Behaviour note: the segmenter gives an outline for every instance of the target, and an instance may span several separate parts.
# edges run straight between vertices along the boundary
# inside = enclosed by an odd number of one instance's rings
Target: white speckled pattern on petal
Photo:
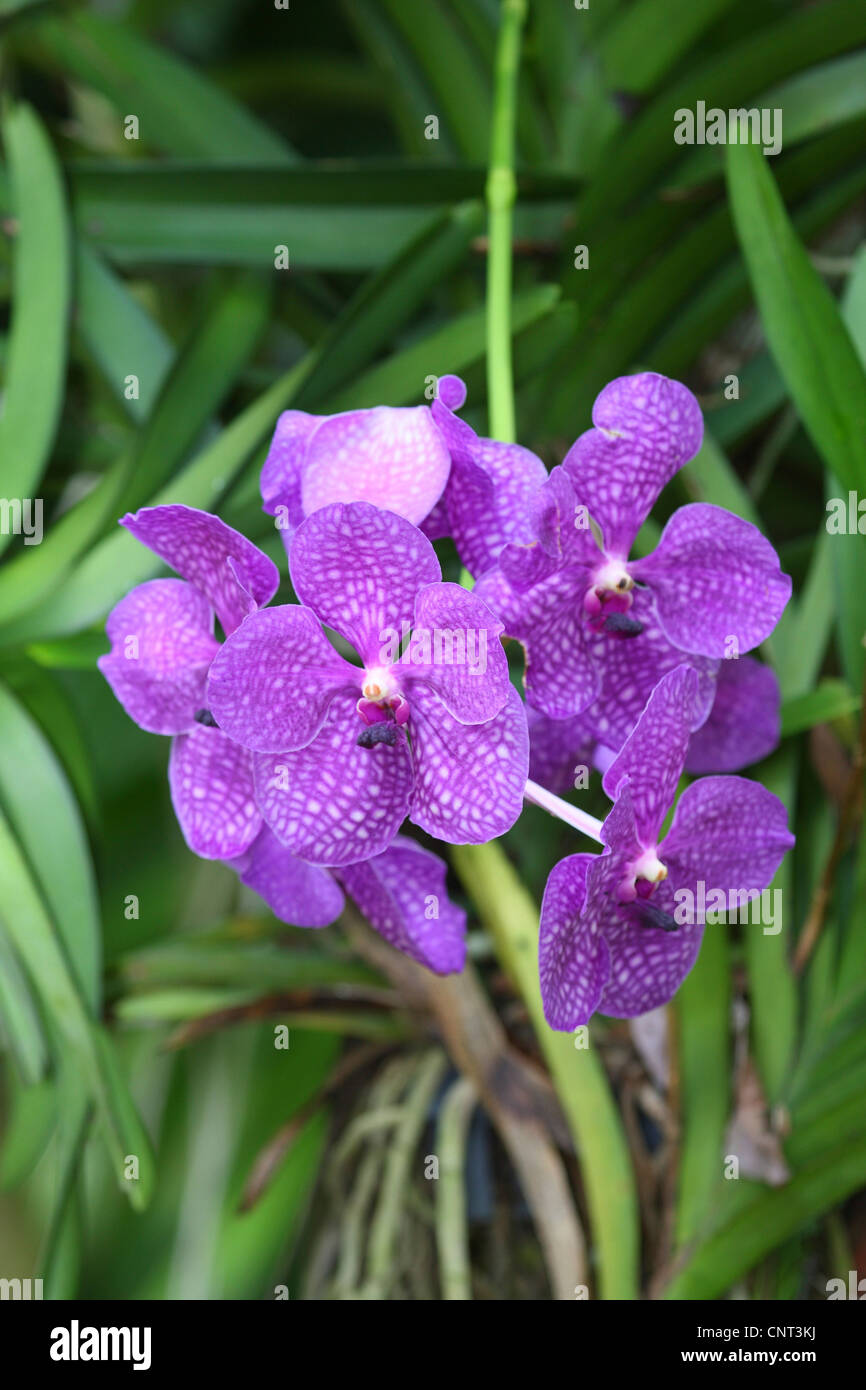
[[[393,513],[363,502],[326,506],[307,518],[294,536],[290,557],[290,572],[297,597],[317,613],[321,621],[351,642],[367,664],[381,665],[381,650],[391,629],[400,634],[402,622],[411,623],[418,588],[441,580],[441,569],[431,542],[411,523]]]
[[[655,373],[642,373],[615,379],[602,390],[592,407],[593,428],[579,437],[562,464],[573,482],[575,491],[603,532],[605,551],[612,556],[627,557],[633,540],[665,484],[699,450],[703,435],[703,419],[697,400],[683,384]]]
[[[432,692],[417,689],[413,694],[410,729],[417,779],[411,813],[411,820],[432,835],[449,843],[482,843],[506,833],[521,812],[528,769],[528,738],[524,706],[513,686],[509,688],[508,698],[501,712],[487,723],[468,725],[459,723]]]
[[[179,504],[140,509],[120,521],[133,535],[197,588],[211,603],[226,634],[230,634],[250,611],[250,599],[259,607],[269,602],[279,586],[279,572],[271,560],[249,540],[212,514]]]
[[[280,415],[261,473],[260,488],[265,512],[276,516],[278,507],[286,508],[285,518],[291,531],[300,525],[304,515],[301,498],[301,485],[306,458],[308,441],[321,422],[321,417],[303,411],[287,410]]]
[[[387,851],[365,862],[346,867],[338,872],[343,884],[373,927],[394,947],[440,975],[461,971],[465,961],[466,916],[463,911],[449,901],[446,886],[446,865],[442,860],[406,837],[399,836]]]
[[[529,702],[552,718],[570,718],[582,713],[598,696],[601,669],[588,655],[593,635],[587,626],[585,614],[578,598],[579,590],[572,570],[560,570],[526,593],[516,594],[497,568],[480,581],[475,591],[503,622],[506,634],[522,643],[526,653],[525,689]]]
[[[694,502],[677,510],[668,521],[655,552],[630,566],[632,575],[651,585],[661,626],[669,640],[687,652],[720,658],[746,653],[771,634],[791,595],[791,579],[781,572],[779,558],[770,542],[749,522],[715,505]]]
[[[724,891],[753,889],[762,890],[769,885],[784,855],[795,843],[787,827],[787,812],[780,799],[759,783],[737,776],[703,777],[688,787],[679,799],[669,831],[660,848],[660,855],[668,865],[671,884],[693,887],[698,880],[705,882],[707,894],[716,888]]]
[[[592,637],[589,644],[590,655],[602,674],[598,697],[584,712],[587,729],[598,741],[615,750],[619,749],[631,732],[658,682],[669,672],[686,662],[697,672],[698,682],[693,728],[699,727],[709,715],[715,696],[718,661],[705,657],[686,655],[666,638],[660,628],[652,596],[648,590],[635,589],[629,614],[644,624],[644,630],[636,637],[622,638],[605,631]]]
[[[399,666],[401,682],[405,680],[410,697],[414,683],[420,680],[439,697],[454,717],[462,723],[480,723],[492,718],[504,705],[510,686],[507,660],[500,638],[502,624],[478,596],[453,583],[441,583],[425,587],[419,592],[416,604],[413,638],[407,649],[408,655],[425,654],[424,643],[428,642],[432,660],[427,664],[413,660]]]
[[[698,678],[690,666],[682,665],[662,678],[653,691],[634,729],[603,776],[604,791],[612,799],[616,798],[623,779],[629,779],[637,827],[642,845],[655,846],[662,823],[675,797],[693,724]]]
[[[631,1018],[651,1011],[670,1001],[692,968],[699,953],[704,929],[699,925],[682,925],[673,932],[646,926],[630,919],[626,911],[614,912],[606,926],[605,937],[609,954],[609,975],[597,1007],[600,1014],[620,1018]],[[657,907],[672,915],[675,907],[672,887],[663,882],[653,895]]]
[[[575,788],[575,773],[578,766],[588,769],[592,767],[595,742],[587,733],[584,715],[562,720],[552,719],[531,707],[527,707],[527,715],[530,743],[530,778],[549,790],[560,795]]]
[[[344,909],[344,896],[330,871],[305,862],[295,856],[278,841],[265,825],[247,853],[233,865],[243,882],[261,896],[278,919],[292,925],[307,928],[321,928],[334,922]]]
[[[209,859],[230,859],[242,854],[252,843],[261,828],[262,820],[255,798],[250,754],[232,741],[220,729],[198,724],[189,733],[180,735],[173,740],[169,764],[169,780],[173,805],[187,844],[199,856]]]
[[[780,737],[780,693],[778,681],[772,669],[749,655],[733,660],[722,661],[719,666],[715,698],[708,720],[691,736],[685,770],[692,774],[735,772],[768,756],[777,747]]]
[[[318,865],[335,866],[356,862],[382,852],[390,844],[408,813],[414,781],[412,761],[405,735],[401,732],[393,747],[383,743],[368,749],[356,742],[363,727],[356,711],[354,697],[343,694],[336,696],[321,732],[307,747],[294,751],[255,754],[253,759],[258,800],[264,818],[281,841],[298,856]]]
[[[559,861],[549,875],[542,902],[539,937],[539,975],[545,1017],[551,1028],[567,1031],[586,1024],[596,1009],[609,973],[608,952],[598,915],[585,912],[589,871],[612,881],[616,872],[608,855],[576,854]]]
[[[362,672],[341,657],[327,639],[314,612],[298,605],[285,605],[254,612],[223,645],[210,670],[207,691],[208,706],[220,727],[243,746],[258,751],[273,751],[304,746],[313,739],[322,726],[333,698],[341,690],[353,689],[355,701],[359,698]]]
[[[140,727],[154,734],[177,734],[192,727],[196,713],[204,707],[207,670],[220,647],[213,635],[213,611],[204,597],[188,583],[177,579],[158,579],[140,584],[115,606],[107,620],[106,631],[112,645],[111,652],[99,658],[97,665],[125,710]]]
[[[364,501],[399,514],[417,526],[429,513],[443,492],[450,469],[450,456],[427,406],[396,408],[382,406],[333,416],[323,420],[308,441],[301,485],[302,506],[306,516],[331,503]]]

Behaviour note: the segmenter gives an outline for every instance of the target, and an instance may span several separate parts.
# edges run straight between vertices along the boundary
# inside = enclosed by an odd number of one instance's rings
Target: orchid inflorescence
[[[539,967],[545,1014],[552,1028],[574,1029],[596,1012],[633,1017],[669,1001],[697,958],[704,921],[677,913],[678,892],[764,890],[793,842],[782,803],[761,785],[732,774],[771,752],[779,740],[779,691],[771,669],[745,654],[769,637],[791,594],[773,547],[752,524],[716,506],[694,502],[673,512],[654,551],[632,559],[635,539],[664,485],[700,449],[704,427],[698,403],[686,386],[647,372],[610,382],[595,402],[592,424],[552,472],[524,447],[480,437],[458,414],[466,392],[458,377],[441,377],[431,406],[359,410],[324,418],[290,410],[281,415],[261,476],[262,497],[284,541],[295,602],[274,605],[280,570],[261,550],[214,515],[176,504],[142,509],[120,523],[181,576],[142,583],[115,607],[106,624],[112,650],[98,663],[120,702],[143,730],[172,737],[169,776],[173,804],[187,844],[200,857],[225,861],[286,923],[321,928],[339,917],[347,893],[388,942],[438,974],[461,970],[465,957],[465,913],[447,899],[445,862],[401,832],[406,820],[446,844],[480,844],[505,834],[529,799],[601,843],[601,853],[574,852],[551,869],[540,914]],[[603,824],[559,797],[580,762],[597,767],[612,807]],[[445,582],[433,542],[448,537],[457,549],[466,583]],[[511,680],[503,636],[526,649],[525,704]],[[683,771],[700,776],[683,791],[662,837]]]

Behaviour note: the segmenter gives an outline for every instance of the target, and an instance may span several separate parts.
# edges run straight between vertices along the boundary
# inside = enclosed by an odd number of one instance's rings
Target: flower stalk
[[[516,187],[514,168],[516,111],[522,33],[527,11],[527,0],[503,0],[501,24],[495,65],[494,94],[489,170],[486,187],[488,214],[487,314],[487,381],[491,435],[503,442],[514,442],[516,432],[512,378],[511,320],[512,256],[512,226]]]
[[[499,844],[454,846],[453,863],[493,939],[499,959],[524,999],[580,1157],[598,1256],[599,1292],[603,1298],[630,1299],[638,1296],[639,1226],[635,1182],[626,1142],[601,1062],[591,1048],[578,1049],[572,1037],[552,1031],[544,1018],[538,978],[538,912]],[[496,66],[490,169],[488,179],[487,369],[490,434],[508,443],[514,440],[515,424],[511,346],[512,220],[515,193],[514,148],[521,36],[527,10],[526,0],[503,0]],[[576,827],[598,839],[587,823]]]
[[[524,795],[525,800],[531,802],[598,843],[603,843],[601,834],[602,822],[596,818],[571,805],[558,796],[531,780],[527,780]]]

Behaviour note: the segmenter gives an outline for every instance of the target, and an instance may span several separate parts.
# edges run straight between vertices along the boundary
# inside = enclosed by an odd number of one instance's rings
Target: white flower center
[[[594,573],[592,587],[597,590],[608,591],[624,594],[629,592],[634,586],[634,581],[628,572],[624,561],[617,559],[609,560]]]
[[[378,667],[365,671],[362,692],[364,698],[372,703],[381,704],[399,695],[399,689],[392,673],[388,667]]]
[[[667,868],[658,858],[655,847],[646,850],[634,863],[633,867],[635,879],[641,878],[651,883],[657,883],[666,879],[668,872]]]

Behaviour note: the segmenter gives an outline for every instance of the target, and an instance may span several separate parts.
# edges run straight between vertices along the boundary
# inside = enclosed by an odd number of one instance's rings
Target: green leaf
[[[845,534],[834,535],[833,555],[835,588],[837,607],[837,632],[840,656],[845,676],[854,689],[859,690],[862,686],[866,661],[866,586],[862,581],[866,555],[866,539],[861,531],[862,513],[856,510],[856,527]],[[842,313],[861,363],[866,367],[866,248],[860,248],[843,296]],[[841,497],[842,490],[833,474],[827,473],[825,487],[828,500]],[[862,498],[854,496],[855,508],[859,508]],[[845,499],[847,512],[850,500],[850,496]]]
[[[152,1189],[154,1174],[149,1142],[135,1111],[106,1034],[90,1019],[67,961],[66,954],[54,930],[24,858],[6,819],[0,816],[0,915],[40,996],[44,1010],[67,1044],[98,1106],[111,1154],[114,1177],[135,1208],[145,1207]],[[135,1182],[124,1178],[124,1166],[130,1154],[139,1161],[139,1177]]]
[[[477,63],[469,46],[463,40],[447,7],[438,0],[428,0],[424,6],[408,7],[399,0],[380,0],[381,5],[400,34],[424,74],[434,100],[429,112],[439,114],[447,124],[461,153],[466,159],[481,162],[487,157],[491,101],[489,71]]]
[[[471,240],[483,226],[482,206],[475,201],[461,204],[429,222],[420,236],[377,275],[370,277],[338,318],[320,348],[320,356],[298,394],[298,407],[308,409],[328,401],[330,392],[367,361],[398,328],[403,326],[436,285],[462,261]]]
[[[12,24],[15,20],[33,9],[46,6],[55,2],[55,0],[0,0],[0,32],[8,25]]]
[[[117,264],[166,263],[192,265],[244,265],[259,270],[274,269],[276,247],[287,246],[291,270],[361,271],[379,268],[420,233],[430,218],[427,209],[414,207],[396,208],[361,207],[343,210],[337,217],[329,208],[293,207],[289,213],[284,207],[263,205],[244,206],[234,200],[216,209],[194,203],[123,202],[112,205],[87,204],[76,208],[78,229]]]
[[[821,530],[814,548],[808,574],[797,599],[790,601],[767,645],[780,683],[783,701],[805,694],[814,684],[823,662],[834,619],[834,590],[832,560],[834,539],[825,530]]]
[[[328,1137],[327,1114],[321,1110],[301,1128],[269,1186],[252,1210],[241,1210],[241,1198],[255,1160],[273,1136],[276,1128],[313,1101],[332,1071],[338,1055],[339,1040],[327,1034],[292,1033],[288,1075],[284,1054],[275,1049],[272,1030],[259,1030],[254,1036],[247,1083],[236,1090],[236,1121],[230,1133],[235,1145],[223,1201],[208,1212],[208,1218],[217,1222],[215,1249],[205,1271],[214,1298],[241,1299],[264,1295],[273,1298],[273,1272],[288,1235],[291,1239],[307,1208],[312,1187],[321,1171]]]
[[[216,162],[247,161],[294,162],[297,157],[284,141],[188,64],[138,36],[128,24],[116,24],[81,9],[73,14],[42,23],[31,36],[36,55],[46,57],[68,74],[102,92],[116,109],[119,126],[128,113],[139,117],[140,137],[146,147],[155,147],[173,155],[212,160]]]
[[[263,334],[270,310],[269,283],[256,275],[241,272],[226,283],[218,283],[201,318],[181,353],[137,446],[132,464],[133,478],[123,494],[123,507],[134,510],[170,479],[212,415],[227,396]]]
[[[55,587],[77,558],[104,529],[112,514],[116,514],[123,485],[131,469],[131,459],[127,457],[117,461],[86,496],[53,524],[38,547],[25,547],[0,572],[0,624],[6,623],[32,607]]]
[[[48,1049],[40,1017],[32,997],[28,981],[14,950],[4,931],[0,925],[0,1034],[17,1064],[21,1081],[28,1087],[34,1087],[45,1074],[48,1064]]]
[[[820,682],[814,690],[787,700],[782,704],[782,737],[786,738],[820,724],[841,718],[860,710],[860,697],[843,680],[829,678]]]
[[[166,334],[129,292],[121,278],[84,242],[79,240],[76,247],[76,325],[84,341],[118,399],[135,420],[144,420],[150,414],[174,355],[173,347]],[[138,377],[138,395],[130,398],[125,391],[125,379],[130,373]]]
[[[705,29],[709,28],[737,0],[691,0],[688,4],[671,6],[670,0],[637,0],[621,11],[606,30],[599,46],[605,78],[610,88],[636,94],[644,94],[652,90],[676,62],[692,45]]]
[[[47,1147],[56,1121],[57,1099],[55,1081],[46,1079],[35,1085],[25,1086],[16,1081],[14,1075],[10,1075],[7,1082],[8,1098],[2,1148],[0,1152],[0,1190],[6,1191],[15,1188],[28,1177]]]
[[[711,434],[706,431],[700,452],[684,469],[681,476],[684,488],[694,500],[715,504],[732,512],[762,529],[760,519],[750,495],[721,448]]]
[[[678,1022],[678,1047],[683,1135],[680,1155],[676,1228],[676,1243],[679,1248],[693,1238],[710,1214],[721,1183],[724,1135],[730,1106],[730,964],[726,925],[720,923],[706,930],[698,960],[678,993],[674,1004]]]
[[[352,383],[328,398],[329,409],[333,412],[369,407],[385,402],[391,405],[409,404],[423,397],[427,378],[451,372],[459,373],[482,359],[485,351],[485,310],[481,308],[457,316],[419,341],[354,379]],[[547,317],[558,302],[561,293],[558,286],[540,285],[514,297],[512,309],[512,329],[517,333]]]
[[[58,594],[8,625],[0,636],[5,645],[72,633],[98,622],[132,586],[157,574],[162,561],[120,528],[95,546],[73,572]],[[273,428],[278,414],[290,403],[311,364],[306,359],[282,377],[247,408],[158,494],[149,500],[150,504],[178,503],[209,510],[213,508],[253,450]]]
[[[713,56],[687,68],[684,76],[658,93],[637,119],[627,125],[621,137],[604,152],[604,161],[582,208],[586,229],[584,240],[591,243],[598,224],[616,224],[625,206],[649,188],[667,166],[676,162],[681,148],[673,141],[674,113],[679,108],[695,108],[697,100],[726,109],[738,107],[771,84],[866,42],[866,12],[859,0],[832,0],[818,9],[798,10],[754,32],[749,32],[736,43],[714,51]]]
[[[406,45],[376,0],[343,0],[341,8],[346,20],[352,27],[359,47],[366,52],[377,71],[384,98],[388,105],[404,149],[409,154],[420,156],[426,154],[433,160],[447,158],[454,153],[454,145],[447,125],[441,132],[440,141],[428,141],[425,137],[426,116],[435,112],[429,85]]]
[[[263,992],[356,984],[374,985],[381,982],[379,976],[368,967],[353,960],[330,956],[311,950],[286,950],[270,943],[224,946],[178,941],[127,956],[122,963],[123,976],[137,988],[172,985],[186,988],[226,986],[236,990],[254,990]]]
[[[115,1016],[125,1025],[185,1022],[246,1005],[261,997],[261,990],[192,986],[185,986],[130,995],[117,1001],[114,1008]]]
[[[866,495],[866,374],[836,305],[792,227],[766,161],[757,146],[727,146],[727,165],[732,212],[769,346],[803,422],[828,466],[847,486]]]
[[[807,1227],[818,1216],[840,1203],[866,1181],[866,1140],[860,1135],[840,1146],[826,1151],[803,1168],[785,1185],[769,1191],[756,1184],[742,1185],[752,1199],[740,1203],[738,1210],[709,1235],[705,1234],[687,1262],[674,1275],[664,1292],[665,1299],[717,1299],[781,1242]]]
[[[70,1251],[70,1236],[76,1237],[75,1187],[81,1168],[87,1136],[93,1113],[93,1108],[79,1077],[67,1068],[62,1076],[59,1091],[58,1118],[53,1155],[56,1175],[47,1227],[40,1252],[38,1268],[43,1272],[45,1288],[48,1298],[53,1300],[74,1294],[78,1270],[69,1268],[70,1263],[77,1264],[77,1249]]]
[[[0,457],[3,461],[3,498],[21,501],[32,498],[52,448],[62,406],[66,367],[71,278],[71,260],[64,190],[54,153],[40,122],[30,107],[22,104],[6,109],[1,125],[11,176],[11,207],[16,223],[16,245],[13,270],[13,318],[7,349],[4,390],[0,420]],[[0,551],[9,543],[10,530],[5,523],[0,529]]]
[[[139,161],[132,163],[82,163],[69,168],[76,225],[83,241],[117,263],[158,262],[203,265],[245,265],[274,274],[275,248],[287,246],[291,272],[307,269],[356,270],[378,269],[400,253],[415,236],[423,235],[435,213],[444,213],[454,202],[483,196],[485,177],[484,167],[374,166],[359,163],[292,168],[242,165],[219,167],[199,163]],[[572,198],[579,184],[571,174],[532,172],[517,177],[520,204],[556,204]]]
[[[77,806],[63,772],[42,733],[5,685],[0,684],[0,743],[5,751],[0,766],[0,802],[21,844],[55,922],[75,974],[76,983],[92,1012],[98,1008],[100,988],[100,931],[95,884],[89,849]]]
[[[862,118],[866,113],[866,53],[855,52],[803,72],[757,96],[750,106],[761,111],[781,111],[780,128],[784,133],[784,147],[786,151],[798,144],[837,126]],[[684,189],[722,175],[724,170],[723,149],[705,145],[686,158],[669,184],[671,188]]]
[[[90,752],[84,739],[76,712],[66,692],[53,675],[34,662],[23,657],[17,661],[5,661],[3,667],[3,678],[40,728],[60,761],[89,823],[95,827],[100,818]]]
[[[232,385],[263,332],[268,304],[267,286],[258,276],[241,274],[211,300],[209,308],[172,375],[134,452],[116,462],[90,493],[55,523],[38,549],[22,553],[0,575],[0,623],[12,619],[49,593],[110,519],[145,502],[178,465]],[[127,315],[120,325],[121,331],[136,329],[125,342],[122,363],[151,386],[165,373],[155,360],[146,322],[132,322]],[[117,284],[111,285],[111,304],[117,303]]]

